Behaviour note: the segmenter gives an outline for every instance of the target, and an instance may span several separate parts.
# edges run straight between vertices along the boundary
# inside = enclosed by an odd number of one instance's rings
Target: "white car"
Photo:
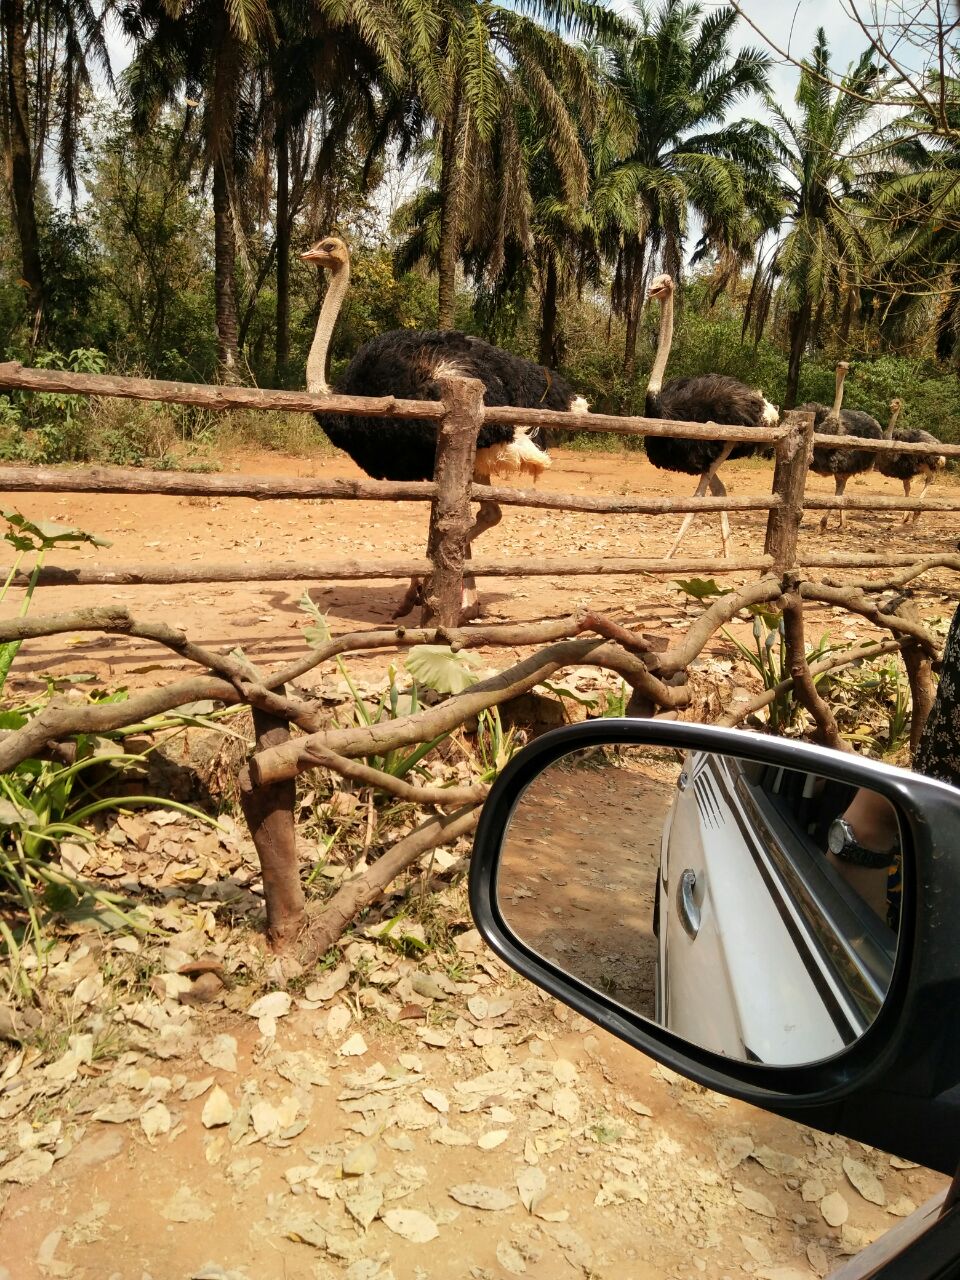
[[[859,1039],[877,1015],[890,984],[897,941],[895,932],[870,909],[826,861],[826,827],[847,805],[853,789],[815,775],[713,754],[689,753],[679,776],[677,794],[664,826],[654,928],[658,938],[657,1022],[693,1043],[737,1059],[772,1064],[797,1064],[831,1057]]]

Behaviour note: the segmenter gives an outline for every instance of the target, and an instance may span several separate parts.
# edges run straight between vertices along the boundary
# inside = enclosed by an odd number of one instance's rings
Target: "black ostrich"
[[[884,476],[901,480],[906,498],[910,498],[912,480],[919,477],[923,482],[919,496],[922,500],[927,488],[936,476],[946,465],[946,456],[936,453],[927,454],[880,452],[877,456],[877,470]],[[890,420],[883,434],[884,439],[914,444],[923,443],[938,447],[941,442],[930,433],[922,430],[900,427],[896,425],[903,408],[903,401],[898,397],[890,401]],[[903,523],[917,523],[921,514],[919,509],[904,512]]]
[[[391,395],[412,400],[440,400],[437,378],[447,373],[477,378],[485,384],[484,404],[543,408],[587,413],[588,406],[557,373],[459,331],[396,330],[379,335],[356,352],[335,392],[355,396]],[[374,417],[341,415],[320,411],[314,415],[332,443],[345,451],[369,477],[397,481],[433,479],[438,425],[436,420],[398,420],[388,424]],[[479,431],[474,476],[475,483],[488,484],[496,477],[536,479],[550,464],[540,428],[526,429],[504,424],[484,424]],[[331,273],[306,367],[308,392],[321,395],[331,393],[326,380],[326,360],[331,335],[349,284],[351,259],[346,243],[332,235],[315,243],[301,258]],[[503,518],[498,503],[483,500],[468,538],[467,556],[473,539]],[[463,618],[475,617],[480,612],[472,576],[464,585]],[[419,582],[414,579],[394,617],[403,617],[419,599]]]
[[[810,401],[798,407],[802,410],[815,412],[815,432],[823,434],[881,439],[884,431],[878,421],[866,412],[841,408],[844,391],[844,383],[849,370],[849,363],[841,360],[836,367],[835,399],[832,407]],[[814,448],[810,468],[814,473],[824,476],[834,475],[836,497],[842,497],[850,476],[870,471],[876,462],[877,453],[868,449],[833,449],[821,446]],[[827,510],[821,519],[819,528],[821,533],[827,529],[829,514]],[[839,509],[839,529],[845,528],[844,509]]]
[[[662,386],[673,337],[674,281],[667,273],[653,278],[648,296],[661,302],[661,318],[657,353],[648,383],[644,415],[649,417],[761,428],[775,426],[779,420],[778,410],[764,398],[762,393],[729,376],[713,374],[676,378]],[[726,489],[717,472],[725,460],[759,453],[769,455],[769,448],[745,442],[729,442],[660,436],[646,436],[645,447],[650,462],[658,468],[699,476],[700,480],[694,496],[702,496],[709,490],[714,495],[725,496]],[[692,512],[687,514],[668,553],[668,558],[674,556],[697,514]],[[725,510],[721,515],[722,552],[725,559],[729,554],[729,521]]]

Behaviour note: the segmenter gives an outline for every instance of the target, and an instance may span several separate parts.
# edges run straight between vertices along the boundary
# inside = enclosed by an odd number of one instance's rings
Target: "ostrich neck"
[[[884,431],[884,439],[892,439],[894,431],[900,415],[901,410],[899,409],[892,410],[890,416],[887,427]]]
[[[321,309],[315,334],[306,363],[306,379],[308,393],[324,395],[330,390],[326,380],[326,360],[331,336],[349,284],[350,271],[349,264],[345,263],[331,272],[328,286]]]
[[[838,419],[840,414],[844,391],[845,372],[838,372],[836,379],[836,383],[835,396],[830,416]]]
[[[647,399],[658,401],[672,344],[674,316],[673,295],[671,291],[661,303],[661,318],[657,352],[649,378],[647,388]]]

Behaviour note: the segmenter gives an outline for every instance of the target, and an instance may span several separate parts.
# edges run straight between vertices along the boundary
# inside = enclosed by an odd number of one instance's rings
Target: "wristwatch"
[[[827,840],[829,851],[837,858],[855,865],[872,869],[884,869],[893,865],[896,859],[897,849],[892,849],[886,852],[879,852],[867,848],[858,842],[850,824],[846,819],[838,817],[830,824]]]

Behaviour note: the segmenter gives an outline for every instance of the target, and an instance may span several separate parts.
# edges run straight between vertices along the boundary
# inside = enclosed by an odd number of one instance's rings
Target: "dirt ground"
[[[676,763],[672,782],[668,767],[635,761],[630,769],[579,752],[551,764],[526,790],[514,810],[504,844],[498,881],[499,901],[506,922],[531,949],[645,1017],[654,1017],[654,969],[657,943],[652,926],[662,827],[675,794]]]
[[[274,502],[143,496],[17,493],[5,501],[28,516],[74,525],[112,541],[112,547],[58,552],[49,562],[71,566],[97,563],[107,567],[133,562],[194,564],[208,557],[239,562],[252,558],[335,558],[338,554],[374,558],[378,551],[424,555],[428,513],[427,504],[316,500]],[[281,661],[300,651],[305,618],[297,604],[305,589],[326,614],[334,633],[386,625],[404,590],[401,582],[372,581],[328,584],[270,583],[169,586],[43,588],[33,609],[55,610],[95,604],[125,604],[137,615],[181,626],[193,640],[209,646],[240,646],[263,662]],[[595,577],[479,580],[481,599],[490,621],[551,617],[587,604],[653,629],[666,617],[673,624],[700,611],[696,604],[685,606],[669,578]],[[654,555],[666,553],[680,517],[600,515],[506,508],[502,523],[479,541],[477,554],[501,557]],[[32,642],[17,658],[13,675],[32,684],[45,670],[92,672],[101,681],[143,688],[157,682],[159,672],[189,667],[161,648],[135,640],[78,636]],[[637,453],[601,454],[557,449],[540,486],[549,491],[615,495],[627,492],[669,497],[692,492],[693,479],[654,469]],[[918,555],[957,550],[960,513],[926,514],[917,526],[902,527],[899,513],[850,513],[846,532],[820,535],[813,512],[804,522],[800,547],[817,551],[889,548]],[[224,473],[299,476],[357,476],[359,472],[345,455],[294,458],[260,451],[221,458]],[[768,493],[772,464],[749,461],[724,467],[728,490],[737,495]],[[756,553],[763,547],[764,512],[731,513],[733,556]],[[947,575],[929,575],[918,595],[922,612],[931,615],[951,613],[957,590]],[[682,547],[684,555],[719,554],[719,520],[700,516]],[[897,482],[873,474],[853,479],[849,494],[903,492]],[[383,670],[380,657],[351,659],[351,669]],[[811,490],[832,492],[831,481],[811,476]],[[813,627],[832,624],[829,612],[813,615]],[[952,481],[946,479],[929,492],[942,494]],[[858,633],[845,617],[844,632]],[[750,576],[735,575],[727,586]]]
[[[143,1019],[139,1044],[116,1059],[86,1057],[80,1042],[59,1058],[27,1059],[0,1041],[0,1280],[294,1280],[501,1280],[505,1277],[603,1277],[810,1280],[885,1230],[944,1183],[942,1178],[851,1142],[820,1135],[682,1082],[504,971],[478,943],[456,980],[399,966],[406,994],[385,998],[366,976],[323,998],[297,997],[289,1015],[258,1030],[240,1001],[216,1011],[178,1007],[174,982],[154,1009],[122,1015]],[[220,501],[175,498],[15,494],[4,500],[30,517],[73,524],[113,541],[112,548],[59,553],[50,562],[69,565],[269,558],[423,553],[428,509],[422,504]],[[302,583],[42,589],[34,610],[122,603],[138,616],[176,624],[205,646],[239,646],[265,664],[303,651]],[[650,630],[688,625],[700,606],[684,604],[670,581],[603,577],[479,582],[491,620],[556,616],[585,603]],[[509,510],[478,550],[492,556],[657,554],[666,550],[678,519]],[[28,644],[15,660],[13,691],[36,689],[44,672],[89,673],[108,686],[148,687],[185,663],[145,642],[77,635]],[[690,492],[692,481],[653,470],[640,455],[556,452],[544,488],[600,494]],[[920,553],[956,550],[960,515],[930,515],[905,532],[896,514],[852,513],[846,534],[821,537],[808,516],[802,544],[819,549],[887,548]],[[397,582],[310,584],[335,633],[386,624],[403,587]],[[248,474],[356,475],[345,457],[291,458],[262,453],[225,457],[223,470]],[[917,600],[927,618],[952,614],[957,588],[943,575],[926,580]],[[760,549],[765,521],[762,513],[732,514],[734,555]],[[747,463],[724,469],[733,494],[768,492],[770,467]],[[207,1128],[202,1114],[217,1084],[245,1123]],[[717,521],[700,518],[685,546],[692,555],[716,551]],[[824,610],[813,625],[852,640],[862,629]],[[899,492],[894,482],[872,475],[852,483],[848,492]],[[350,670],[382,675],[383,656],[350,659]],[[188,905],[190,926],[202,933],[211,910],[198,901]],[[175,1052],[156,1028],[181,1028],[181,1016],[190,1020]],[[235,1051],[204,1053],[219,1035],[236,1040]],[[582,876],[579,892],[595,892],[598,881]]]

